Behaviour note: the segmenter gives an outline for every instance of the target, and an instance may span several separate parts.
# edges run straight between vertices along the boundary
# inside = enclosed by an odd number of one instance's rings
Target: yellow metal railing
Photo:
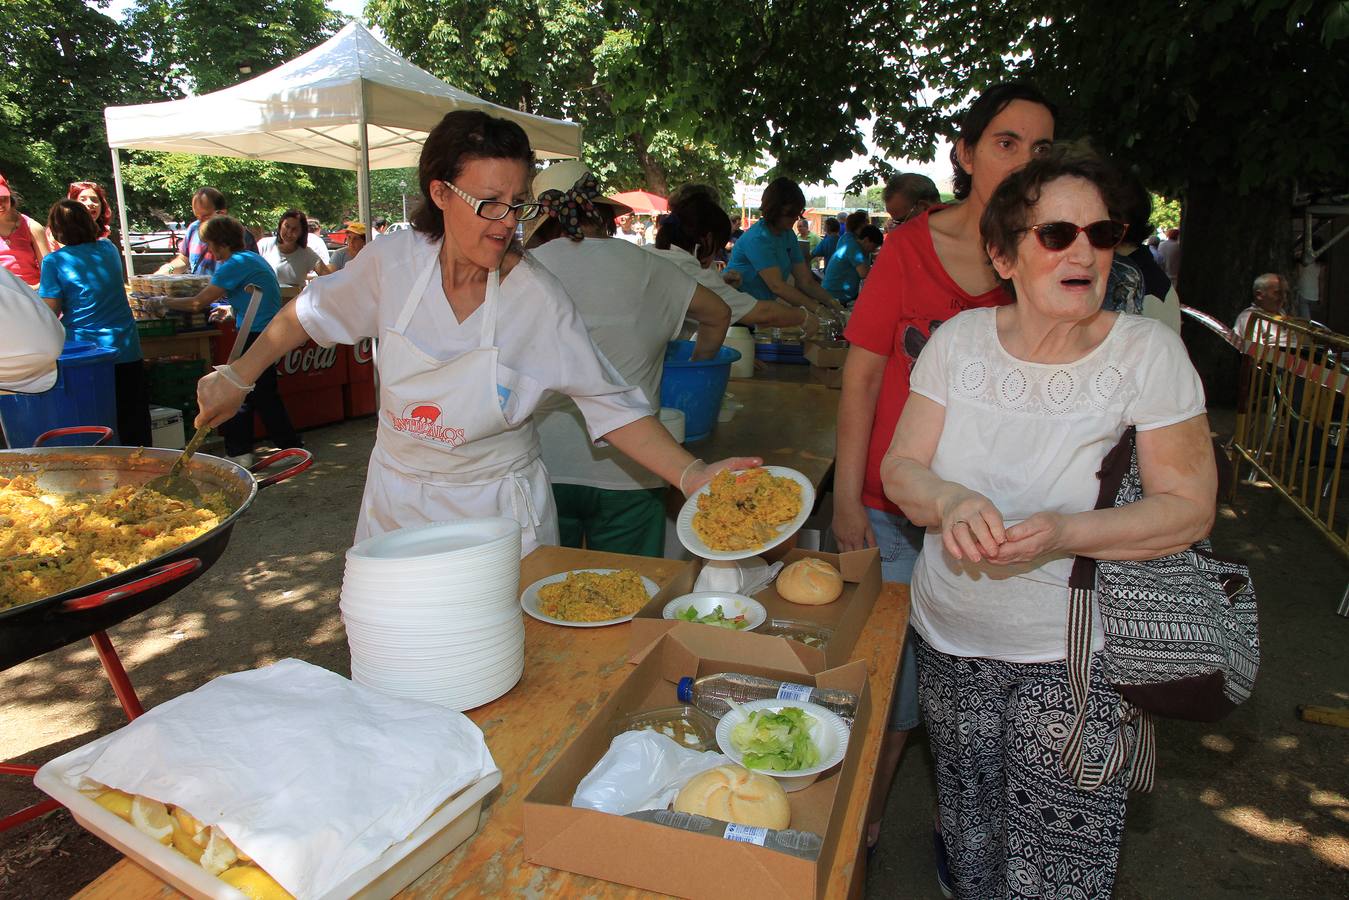
[[[1346,460],[1345,445],[1349,438],[1349,337],[1315,327],[1307,321],[1253,313],[1247,322],[1233,447],[1238,468],[1243,461],[1289,500],[1344,553],[1349,554],[1349,504],[1339,504]]]

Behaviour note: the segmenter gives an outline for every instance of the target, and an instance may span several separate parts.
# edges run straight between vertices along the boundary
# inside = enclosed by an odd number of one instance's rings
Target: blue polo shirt
[[[142,358],[138,332],[128,301],[122,277],[123,272],[121,256],[111,241],[100,239],[86,243],[62,247],[42,259],[38,294],[43,298],[59,301],[68,340],[81,340],[117,350],[116,363],[136,362]]]
[[[866,255],[855,235],[847,232],[841,238],[836,249],[828,259],[822,282],[822,287],[841,302],[850,303],[855,300],[859,292],[861,280],[856,267],[866,262]]]
[[[270,264],[256,253],[247,250],[234,252],[225,262],[217,262],[211,284],[227,291],[226,300],[233,309],[236,327],[241,327],[252,297],[246,287],[253,285],[262,291],[262,300],[249,333],[260,332],[280,310],[281,306],[279,282]]]
[[[760,300],[770,300],[776,297],[759,275],[760,271],[775,267],[780,271],[784,280],[790,276],[793,265],[804,261],[796,234],[790,229],[779,234],[772,233],[762,219],[750,227],[734,245],[728,267],[741,273],[742,281],[741,290]]]

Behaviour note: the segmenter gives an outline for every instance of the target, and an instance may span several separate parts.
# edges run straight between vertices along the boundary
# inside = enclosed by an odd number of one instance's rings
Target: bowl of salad
[[[787,792],[801,790],[815,781],[819,775],[840,764],[846,755],[850,731],[846,722],[830,710],[813,703],[769,698],[732,706],[719,722],[716,733],[717,743],[722,753],[747,769],[774,777]]]
[[[685,621],[715,626],[737,631],[750,631],[764,623],[767,617],[765,608],[752,598],[734,593],[715,591],[705,591],[687,594],[670,601],[664,608],[663,617],[668,620]]]

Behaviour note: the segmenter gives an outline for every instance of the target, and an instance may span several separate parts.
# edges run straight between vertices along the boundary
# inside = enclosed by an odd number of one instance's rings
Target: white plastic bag
[[[710,560],[705,563],[695,582],[693,591],[724,591],[751,596],[764,588],[773,580],[783,567],[783,563],[779,561],[770,565],[761,557],[756,556],[745,559],[732,561]]]
[[[682,787],[698,773],[733,761],[713,751],[702,752],[680,746],[669,737],[648,730],[624,732],[614,738],[609,749],[593,769],[580,782],[572,801],[573,806],[621,815],[641,810],[668,808]]]

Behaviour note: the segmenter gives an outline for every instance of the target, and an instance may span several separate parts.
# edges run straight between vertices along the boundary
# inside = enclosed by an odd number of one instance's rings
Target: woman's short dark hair
[[[973,149],[992,120],[1015,100],[1023,100],[1043,106],[1049,111],[1052,117],[1057,118],[1057,107],[1052,103],[1033,85],[1023,82],[1008,82],[994,85],[983,92],[965,114],[962,120],[958,138],[967,148]],[[960,165],[957,149],[954,145],[949,156],[953,167],[952,191],[955,199],[962,200],[968,197],[972,187],[972,177]]]
[[[726,212],[705,194],[686,195],[681,201],[673,205],[670,213],[659,227],[655,240],[655,246],[659,249],[679,248],[690,252],[699,257],[700,244],[704,237],[710,234],[712,238],[711,247],[713,251],[724,246],[731,234],[731,221]]]
[[[823,221],[824,231],[827,234],[837,234],[842,230],[839,222],[836,217],[830,216]]]
[[[64,199],[56,202],[50,207],[47,225],[58,242],[67,246],[89,243],[98,240],[100,228],[83,205],[74,200]]]
[[[1154,230],[1149,221],[1152,210],[1152,197],[1136,173],[1120,166],[1118,170],[1121,181],[1121,197],[1124,205],[1120,211],[1120,220],[1128,226],[1125,241],[1131,244],[1142,244]]]
[[[869,240],[878,247],[882,245],[884,241],[884,234],[876,225],[867,225],[860,229],[858,235],[858,240]]]
[[[692,182],[683,185],[676,189],[669,197],[669,203],[671,208],[697,195],[704,196],[720,207],[721,201],[720,192],[713,186],[703,183]]]
[[[216,216],[207,220],[200,228],[200,237],[204,241],[229,248],[233,252],[243,251],[245,244],[244,226],[237,220],[228,216]]]
[[[292,208],[285,211],[279,218],[276,233],[278,243],[281,237],[281,229],[284,222],[293,218],[298,219],[300,229],[300,233],[297,239],[298,245],[302,247],[307,245],[307,240],[309,232],[308,218],[304,212],[300,210]]]
[[[882,192],[882,200],[886,203],[897,194],[902,194],[912,203],[934,204],[940,202],[940,194],[934,182],[928,177],[919,173],[902,173],[891,177],[887,182]]]
[[[845,228],[850,233],[857,234],[859,230],[869,223],[870,219],[869,213],[864,210],[858,210],[849,214],[845,222]]]
[[[1090,182],[1099,190],[1109,216],[1120,222],[1126,201],[1118,172],[1108,163],[1095,155],[1073,154],[1058,149],[1045,156],[1032,159],[1025,167],[1007,176],[990,197],[980,220],[981,238],[990,256],[1016,261],[1018,242],[1030,224],[1031,211],[1038,202],[1046,185],[1061,178],[1074,177]]]
[[[444,236],[444,217],[431,196],[431,181],[438,180],[452,183],[458,178],[467,162],[476,159],[504,159],[519,160],[532,174],[535,164],[535,158],[525,131],[515,122],[478,111],[463,110],[447,113],[429,134],[424,143],[418,166],[418,179],[423,199],[411,217],[411,227],[429,238],[438,239]]]
[[[198,189],[193,195],[194,200],[200,197],[205,199],[211,204],[213,209],[218,212],[228,209],[228,203],[224,194],[216,188],[207,186]]]
[[[775,226],[779,221],[788,216],[795,219],[805,207],[805,199],[802,189],[796,181],[784,176],[780,176],[772,181],[764,190],[760,206],[762,217],[769,225]]]

